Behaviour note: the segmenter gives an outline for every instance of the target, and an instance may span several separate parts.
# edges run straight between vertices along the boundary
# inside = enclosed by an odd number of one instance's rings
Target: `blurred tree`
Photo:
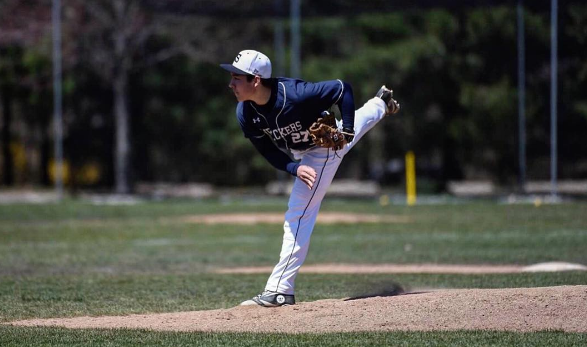
[[[115,191],[120,194],[125,194],[131,192],[130,173],[130,157],[131,153],[130,136],[130,118],[128,100],[129,73],[140,56],[147,42],[155,34],[155,27],[152,21],[152,16],[143,10],[140,1],[128,0],[98,0],[96,1],[75,1],[72,7],[66,9],[72,13],[66,16],[67,21],[65,26],[71,38],[74,32],[79,35],[79,39],[72,42],[76,47],[81,60],[91,64],[103,79],[111,83],[113,95],[113,114],[115,122],[115,151],[114,155]]]
[[[517,141],[516,44],[515,11],[513,7],[500,6],[485,8],[457,8],[449,12],[444,10],[410,11],[341,17],[308,19],[304,23],[304,76],[315,79],[340,77],[350,80],[359,101],[371,96],[374,86],[387,83],[396,90],[396,95],[402,102],[403,110],[396,120],[386,121],[376,128],[370,139],[379,143],[368,143],[355,149],[348,157],[363,166],[362,174],[372,172],[367,167],[374,162],[391,163],[402,160],[404,151],[411,149],[416,152],[420,168],[418,172],[438,180],[440,190],[446,181],[458,179],[494,179],[502,183],[515,182],[517,163],[516,145]],[[548,119],[549,101],[549,8],[533,4],[532,11],[527,11],[527,77],[528,99],[527,106],[530,177],[541,178],[549,172],[539,164],[548,159],[549,133]],[[568,34],[561,38],[559,73],[569,76],[562,79],[565,89],[573,92],[563,94],[567,101],[560,104],[560,131],[565,133],[559,138],[560,157],[571,163],[585,157],[587,150],[582,141],[570,139],[587,131],[585,121],[576,114],[583,110],[579,93],[584,62],[585,6],[577,3],[562,13]],[[374,156],[372,151],[383,145],[385,149]],[[569,172],[574,166],[560,164]]]
[[[251,2],[177,1],[170,2],[123,0],[70,1],[64,3],[64,64],[65,148],[72,172],[70,184],[115,185],[117,192],[131,191],[133,180],[184,182],[203,181],[221,185],[260,184],[275,177],[275,172],[241,134],[234,116],[235,99],[227,87],[228,75],[216,64],[231,60],[236,52],[249,47],[263,51],[274,59],[270,1]],[[458,179],[492,179],[507,183],[516,181],[516,80],[515,9],[511,6],[491,6],[483,8],[452,6],[450,11],[428,6],[425,11],[413,7],[394,12],[373,11],[372,4],[344,4],[338,15],[303,8],[302,34],[303,78],[310,81],[340,78],[352,83],[359,108],[383,83],[395,89],[404,109],[399,116],[387,119],[370,134],[365,142],[350,153],[339,173],[348,177],[377,179],[394,185],[403,181],[403,155],[408,149],[416,152],[419,176],[433,179],[435,190],[441,190],[446,181]],[[2,155],[4,166],[14,165],[7,140],[17,127],[26,137],[17,140],[43,149],[43,168],[50,157],[50,29],[50,1],[1,0],[0,5],[0,78],[3,122]],[[579,1],[569,1],[561,7],[560,53],[559,156],[562,178],[587,175],[587,143],[581,139],[587,131],[587,73],[586,40],[587,6]],[[548,176],[549,134],[549,9],[543,2],[530,3],[526,12],[527,80],[528,178],[533,179]],[[5,124],[17,121],[18,127]],[[396,4],[385,9],[399,9]]]
[[[39,157],[29,150],[31,147],[50,142],[50,135],[46,130],[50,116],[44,104],[50,96],[50,68],[45,54],[46,50],[45,40],[46,34],[50,29],[50,1],[46,0],[32,3],[13,0],[2,0],[0,4],[0,102],[2,114],[2,180],[5,185],[14,185],[15,160],[12,148],[27,149],[21,151],[21,161],[18,181],[48,183],[46,165],[50,154],[41,150],[40,161],[29,160]],[[20,137],[15,136],[14,123],[20,126],[18,130]],[[33,177],[25,176],[26,171],[32,173]]]
[[[350,169],[354,176],[367,174],[386,183],[396,183],[404,177],[402,169],[396,163],[402,163],[405,151],[414,150],[418,157],[418,163],[424,163],[418,172],[425,175],[434,175],[436,179],[453,179],[462,177],[461,169],[456,158],[455,141],[448,130],[452,123],[451,119],[461,112],[456,97],[458,90],[458,70],[453,67],[458,58],[452,48],[459,38],[459,18],[442,9],[423,12],[365,14],[347,19],[315,20],[304,26],[308,33],[304,35],[322,40],[308,44],[326,48],[321,56],[311,56],[304,59],[304,75],[339,77],[346,79],[354,86],[357,107],[373,95],[382,83],[396,90],[396,97],[402,102],[402,114],[386,120],[372,130],[367,142],[355,148],[348,158],[364,167],[360,170]],[[329,31],[338,33],[333,36],[328,36]],[[378,163],[379,167],[372,168],[373,163]]]
[[[560,106],[561,117],[559,130],[563,138],[560,149],[561,159],[560,171],[563,177],[587,177],[587,143],[584,138],[587,133],[587,10],[587,4],[577,2],[563,8],[561,15],[561,47],[560,56],[563,60],[560,66],[561,81]]]
[[[68,10],[80,12],[71,16],[70,20],[66,23],[70,32],[79,36],[75,42],[81,60],[91,64],[104,80],[112,84],[113,98],[113,113],[115,121],[115,143],[114,164],[115,189],[117,193],[127,193],[132,190],[131,173],[131,128],[129,98],[130,75],[149,68],[157,64],[179,55],[184,55],[197,62],[219,61],[219,52],[225,53],[223,38],[243,37],[258,27],[254,24],[244,27],[229,26],[230,30],[226,30],[224,24],[216,22],[213,18],[189,17],[164,13],[156,13],[142,1],[134,0],[99,0],[90,2],[79,0]]]
[[[3,160],[2,165],[2,180],[3,184],[8,186],[12,185],[14,180],[13,175],[13,159],[10,147],[12,136],[11,137],[12,115],[12,89],[15,82],[13,76],[14,72],[13,59],[10,54],[11,50],[3,47],[0,51],[0,107],[3,116],[2,123],[2,144],[2,156]]]

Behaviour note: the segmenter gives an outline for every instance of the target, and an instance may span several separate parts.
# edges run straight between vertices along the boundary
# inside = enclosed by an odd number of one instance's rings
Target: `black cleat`
[[[394,99],[393,98],[393,90],[388,89],[384,84],[379,90],[376,95],[376,97],[378,97],[382,99],[385,103],[387,107],[386,115],[390,115],[399,112],[400,108],[400,104]]]
[[[263,293],[256,296],[249,300],[244,301],[239,305],[243,306],[258,305],[264,307],[276,307],[295,304],[295,299],[294,295],[282,294],[270,291],[264,291]]]

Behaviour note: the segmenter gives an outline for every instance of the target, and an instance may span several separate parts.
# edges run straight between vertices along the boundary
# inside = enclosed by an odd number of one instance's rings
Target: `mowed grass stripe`
[[[467,347],[472,346],[519,347],[532,346],[555,347],[565,346],[572,347],[581,347],[587,345],[587,334],[574,333],[550,332],[522,333],[483,331],[433,332],[352,333],[316,334],[273,334],[233,333],[218,334],[206,333],[157,332],[145,330],[93,330],[89,329],[79,330],[72,330],[60,328],[33,328],[0,326],[0,344],[4,347],[18,347],[23,346],[36,347],[119,346],[172,346],[176,347],[191,346],[236,346],[322,346],[326,347],[335,346],[385,346],[428,347],[444,346]]]

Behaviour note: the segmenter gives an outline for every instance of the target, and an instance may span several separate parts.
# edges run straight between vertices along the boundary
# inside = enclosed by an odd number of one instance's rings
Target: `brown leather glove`
[[[336,150],[341,150],[348,141],[347,136],[337,128],[334,114],[324,110],[321,115],[322,117],[312,124],[312,125],[309,129],[310,135],[314,143],[318,146],[326,148],[333,148]],[[353,134],[348,133],[348,137],[352,138]]]

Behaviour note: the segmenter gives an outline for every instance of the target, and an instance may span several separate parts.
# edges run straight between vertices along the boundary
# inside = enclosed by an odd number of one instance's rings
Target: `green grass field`
[[[285,211],[286,199],[233,198],[229,200],[147,202],[129,206],[107,206],[78,201],[40,205],[0,205],[0,322],[34,318],[186,311],[232,307],[262,290],[267,275],[223,275],[209,273],[215,267],[272,265],[276,262],[281,242],[282,231],[280,225],[204,225],[185,222],[183,216],[211,213]],[[407,223],[342,225],[317,225],[306,263],[336,262],[369,264],[390,263],[519,264],[559,261],[587,264],[587,203],[567,203],[556,205],[508,205],[485,202],[407,207],[395,205],[381,206],[375,201],[325,200],[322,211],[353,212],[400,216],[409,219]],[[483,332],[474,331],[411,333],[312,334],[304,335],[170,333],[124,330],[70,330],[59,328],[29,328],[0,326],[0,346],[184,346],[228,345],[233,346],[299,346],[303,345],[344,346],[358,345],[439,346],[583,346],[587,344],[587,335],[557,332],[523,333]],[[391,285],[412,288],[500,288],[587,284],[587,272],[563,272],[492,275],[387,274],[365,275],[302,274],[298,276],[296,298],[305,301],[361,295]]]

